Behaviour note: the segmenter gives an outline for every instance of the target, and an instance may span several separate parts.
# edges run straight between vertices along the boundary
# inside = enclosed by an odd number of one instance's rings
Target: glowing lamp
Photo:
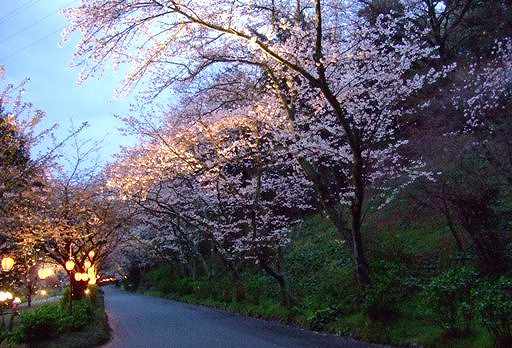
[[[90,277],[94,275],[95,275],[95,271],[94,267],[90,267],[92,268],[87,269],[87,272]]]
[[[81,273],[81,280],[84,281],[88,281],[89,279],[89,275],[86,273]]]
[[[46,269],[42,268],[38,270],[38,277],[43,280],[47,278],[47,274]]]
[[[91,262],[88,260],[87,259],[84,263],[84,267],[85,269],[89,269],[91,266]]]
[[[4,257],[1,261],[1,266],[3,271],[7,272],[12,270],[14,266],[15,262],[13,258],[11,257]]]
[[[89,279],[88,284],[91,285],[95,285],[97,281],[96,278],[97,277],[93,277]]]
[[[75,266],[75,262],[73,260],[69,260],[65,263],[65,267],[67,271],[69,271],[73,270]]]
[[[93,259],[95,255],[95,251],[94,250],[90,250],[92,251],[89,251],[88,256],[91,260]]]
[[[87,289],[84,291],[85,295],[89,296],[90,295],[90,291],[91,290]]]
[[[75,281],[81,281],[81,273],[78,273],[78,272],[74,274],[74,277]]]

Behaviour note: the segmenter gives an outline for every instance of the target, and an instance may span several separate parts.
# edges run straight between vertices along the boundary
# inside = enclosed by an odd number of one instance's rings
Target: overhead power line
[[[0,62],[4,62],[22,52],[34,46],[50,37],[52,35],[58,32],[63,30],[65,27],[61,27],[57,29],[35,40],[29,44],[17,50],[6,56],[0,58]]]
[[[20,6],[12,10],[4,15],[5,16],[0,17],[0,24],[1,24],[8,20],[8,19],[13,17],[13,15],[24,9],[37,3],[41,1],[42,0],[29,0],[25,2]]]
[[[65,4],[60,8],[40,18],[28,25],[18,30],[2,39],[0,37],[0,43],[4,43],[17,36],[31,29],[48,18],[54,15],[59,13],[62,9],[63,8],[67,7],[78,1],[79,0],[74,0]],[[33,1],[35,0],[30,0]]]

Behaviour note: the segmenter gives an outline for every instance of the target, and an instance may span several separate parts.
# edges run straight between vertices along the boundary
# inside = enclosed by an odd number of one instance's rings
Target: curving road
[[[359,348],[376,347],[365,343],[328,335],[323,335],[312,332],[284,326],[278,323],[248,318],[218,310],[210,309],[206,307],[190,305],[164,299],[125,292],[113,287],[104,288],[109,323],[112,329],[112,340],[103,347],[128,348],[157,348],[161,347],[190,348],[233,348],[237,347],[258,348],[285,347],[295,348],[306,347],[310,348],[317,347],[327,348],[334,347]]]

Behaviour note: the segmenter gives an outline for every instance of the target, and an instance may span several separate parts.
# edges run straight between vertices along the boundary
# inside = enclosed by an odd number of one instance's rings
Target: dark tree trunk
[[[70,280],[71,300],[79,300],[84,298],[85,296],[85,290],[87,289],[88,283],[87,281],[76,281],[74,278],[74,273],[70,278]]]
[[[332,193],[328,182],[325,182],[324,178],[325,176],[316,169],[313,164],[304,159],[300,159],[299,162],[307,177],[313,184],[322,208],[329,219],[335,226],[338,236],[345,241],[347,247],[352,249],[352,240],[351,231],[347,228],[345,220],[343,216],[343,212],[336,197]]]
[[[232,268],[232,274],[233,280],[235,284],[235,292],[234,297],[237,302],[238,302],[242,301],[246,299],[246,290],[245,285],[244,285],[239,273],[235,268]]]
[[[363,177],[363,168],[361,154],[356,152],[354,155],[353,174],[354,194],[351,207],[352,219],[352,249],[356,272],[356,276],[359,284],[365,287],[370,285],[369,265],[365,255],[361,232],[362,222],[362,211],[365,197]]]
[[[243,301],[246,297],[246,290],[240,275],[238,269],[232,262],[225,258],[223,254],[218,249],[215,245],[214,247],[214,251],[220,259],[225,267],[230,273],[234,283],[235,287],[235,292],[234,296],[236,301]]]
[[[449,229],[456,242],[458,248],[461,252],[465,252],[464,243],[462,237],[458,232],[455,227],[454,223],[448,208],[444,202],[443,215],[444,213],[446,221]]]
[[[282,305],[289,308],[296,303],[296,302],[292,295],[285,277],[281,272],[277,272],[272,269],[264,260],[260,260],[259,264],[264,271],[270,276],[276,280],[280,288]]]

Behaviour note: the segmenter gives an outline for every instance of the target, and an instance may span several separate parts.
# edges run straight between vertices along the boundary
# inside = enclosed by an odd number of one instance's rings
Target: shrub
[[[91,323],[94,318],[94,308],[89,300],[82,300],[78,301],[74,301],[70,311],[63,304],[57,303],[43,305],[33,310],[23,312],[20,317],[20,324],[11,336],[11,341],[17,343],[41,341],[47,339],[55,337],[65,332],[80,330]]]
[[[427,303],[432,307],[433,311],[437,316],[437,321],[448,331],[454,333],[468,331],[468,326],[473,316],[471,300],[470,301],[471,290],[476,284],[478,274],[472,267],[458,267],[450,270],[434,278],[426,288],[425,294]]]
[[[310,329],[316,331],[320,331],[325,330],[327,325],[332,322],[335,321],[340,314],[340,310],[333,307],[322,309],[316,311],[310,316],[307,319]]]
[[[380,261],[373,264],[373,271],[372,284],[365,292],[365,298],[362,304],[363,309],[371,320],[377,320],[377,321],[393,319],[397,313],[397,305],[407,293],[408,276],[404,268],[399,264],[391,262]]]
[[[512,346],[512,278],[508,277],[503,277],[493,280],[487,280],[480,282],[479,286],[472,290],[472,296],[475,300],[477,317],[483,326],[487,328],[496,339],[496,345],[499,347],[508,347]]]
[[[175,291],[174,290],[175,274],[173,268],[169,265],[161,265],[146,273],[144,277],[146,282],[149,282],[150,286],[154,286],[157,290],[165,294],[169,294]]]
[[[191,278],[186,277],[188,278],[181,278],[177,279],[174,283],[174,291],[178,296],[182,296],[192,294],[194,293],[194,280]]]

